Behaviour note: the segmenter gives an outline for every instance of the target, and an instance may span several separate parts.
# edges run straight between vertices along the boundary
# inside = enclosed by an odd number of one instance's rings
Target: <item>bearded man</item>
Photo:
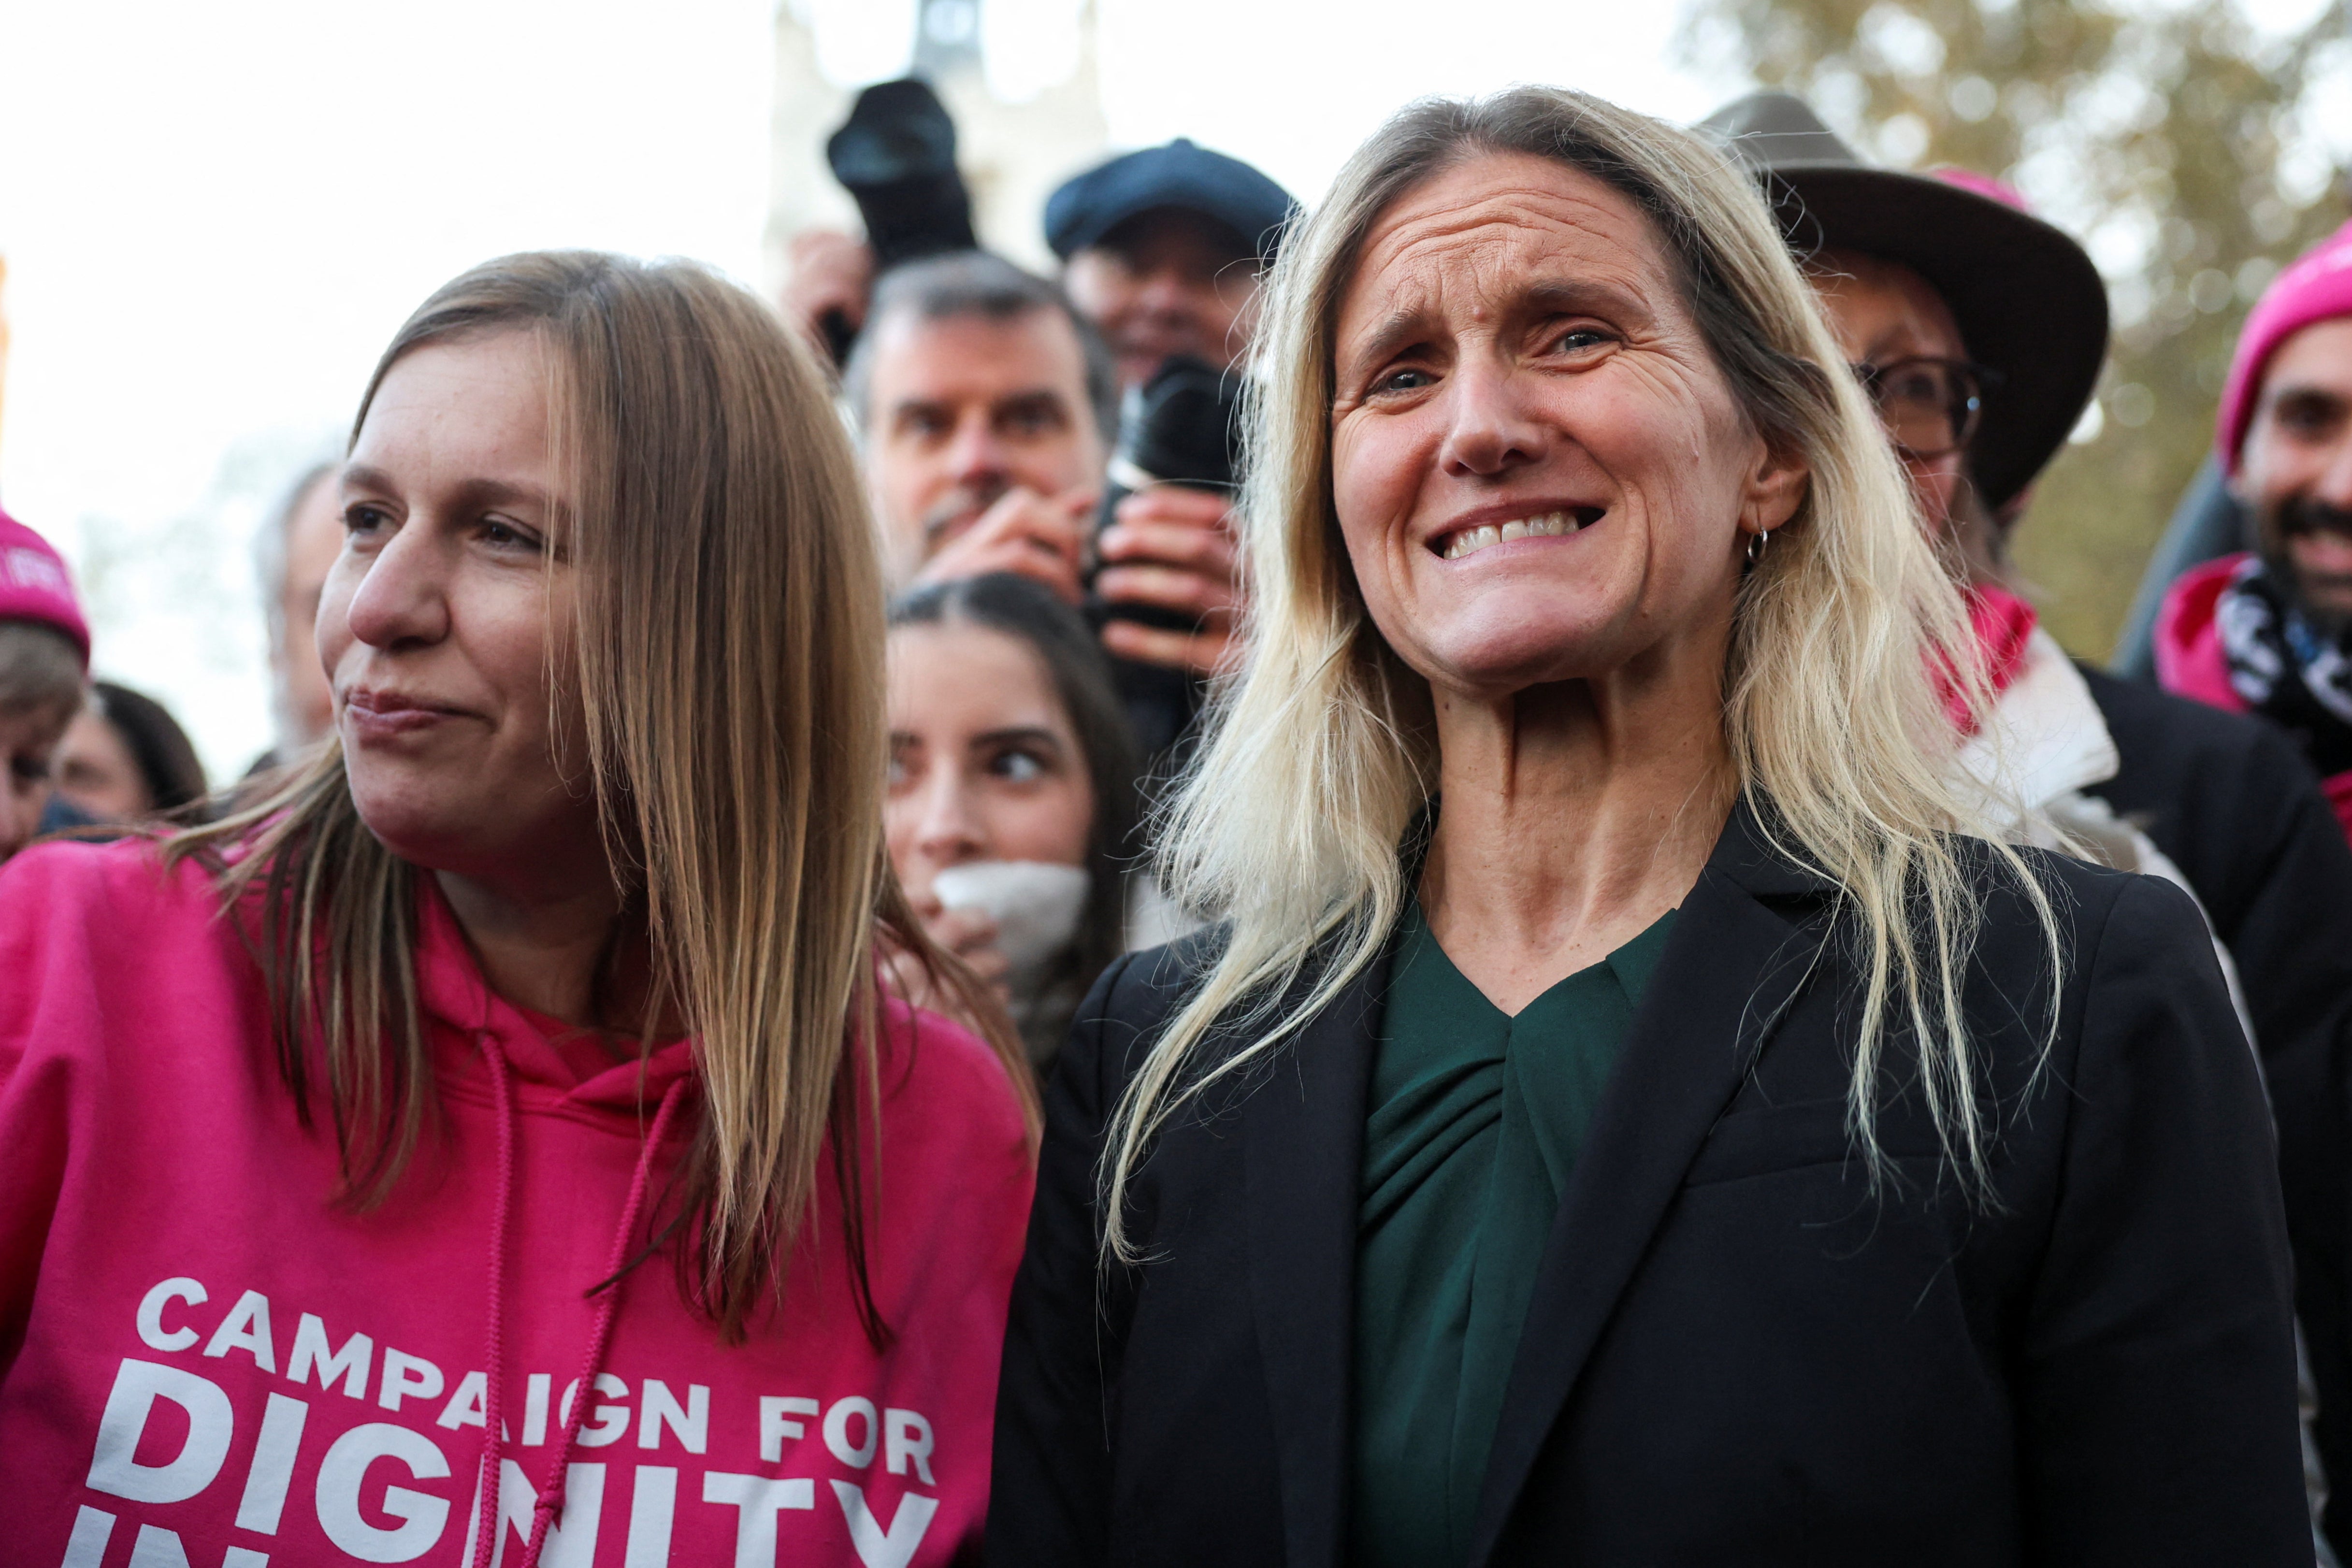
[[[2348,224],[2282,273],[2250,314],[2237,348],[2220,409],[2217,446],[2233,494],[2252,519],[2257,549],[2213,560],[2185,574],[2168,591],[2156,628],[2158,680],[2170,691],[2266,719],[2290,734],[2321,776],[2338,819],[2352,837],[2352,224]]]

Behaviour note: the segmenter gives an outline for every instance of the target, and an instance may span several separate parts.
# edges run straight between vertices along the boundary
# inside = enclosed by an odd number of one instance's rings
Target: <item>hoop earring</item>
[[[1766,529],[1751,534],[1746,547],[1745,558],[1748,565],[1752,568],[1759,563],[1769,547],[1769,540],[1773,530]]]

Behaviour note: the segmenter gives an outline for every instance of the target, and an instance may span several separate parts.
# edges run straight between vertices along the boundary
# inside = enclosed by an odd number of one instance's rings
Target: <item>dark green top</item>
[[[1672,912],[1601,962],[1567,977],[1512,1017],[1501,1012],[1447,959],[1415,904],[1394,955],[1370,1099],[1361,1182],[1356,1298],[1350,1563],[1357,1568],[1441,1568],[1463,1563],[1492,1439],[1533,1284],[1561,1194],[1674,918]]]

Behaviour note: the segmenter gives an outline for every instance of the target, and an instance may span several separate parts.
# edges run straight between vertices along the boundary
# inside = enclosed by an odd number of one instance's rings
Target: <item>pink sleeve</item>
[[[2352,839],[2352,770],[2329,777],[2324,780],[2324,787],[2332,807],[2348,839]]]
[[[2244,555],[2224,557],[2191,570],[2174,583],[2160,606],[2152,641],[2158,683],[2165,690],[2230,711],[2243,712],[2248,705],[2232,685],[2215,620],[2217,602]]]
[[[69,1104],[79,1068],[70,1046],[58,1040],[58,1014],[78,1012],[72,992],[88,993],[91,980],[89,956],[79,938],[86,928],[80,908],[91,890],[74,861],[89,853],[85,846],[58,846],[31,849],[0,867],[0,1366],[12,1360],[31,1308],[34,1288],[67,1166]]]

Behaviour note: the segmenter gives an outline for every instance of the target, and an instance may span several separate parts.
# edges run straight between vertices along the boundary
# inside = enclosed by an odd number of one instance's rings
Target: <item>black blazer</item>
[[[2296,1427],[2287,1257],[2266,1113],[2200,920],[2176,888],[2045,857],[2071,946],[2055,1045],[2038,1071],[2039,932],[2015,895],[1994,896],[1964,997],[2000,1124],[1990,1164],[1999,1206],[1970,1205],[1942,1160],[1899,1042],[1880,1135],[1896,1173],[1874,1192],[1849,1145],[1844,1099],[1856,970],[1831,930],[1833,888],[1769,852],[1743,809],[1685,903],[1553,1226],[1492,1450],[1471,1563],[1595,1565],[2309,1564]],[[1339,1564],[1347,1549],[1350,1325],[1361,1133],[1386,964],[1351,986],[1265,1066],[1185,1112],[1162,1136],[1140,1175],[1130,1212],[1144,1266],[1099,1269],[1097,1165],[1108,1113],[1209,951],[1181,945],[1125,958],[1094,989],[1055,1074],[1028,1249],[1014,1289],[1001,1386],[988,1559],[1003,1564]]]
[[[2117,747],[2121,764],[2115,779],[2089,789],[2143,829],[2184,873],[2236,964],[2276,1117],[2285,1210],[2295,1265],[2297,1305],[2320,1402],[2315,1431],[2334,1492],[2327,1524],[2339,1555],[2352,1553],[2352,850],[2300,747],[2275,726],[2085,669],[2083,673]]]

